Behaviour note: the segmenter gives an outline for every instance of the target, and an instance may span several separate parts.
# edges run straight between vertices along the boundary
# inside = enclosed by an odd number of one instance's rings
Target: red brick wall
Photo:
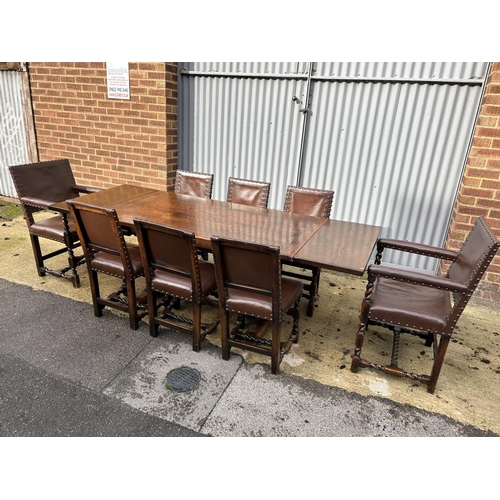
[[[459,248],[477,217],[483,216],[497,237],[500,238],[500,62],[495,62],[492,66],[474,135],[472,146],[468,159],[453,216],[447,242],[449,248]],[[473,297],[476,302],[500,305],[500,255],[497,254],[486,272]]]
[[[167,172],[177,168],[177,63],[129,63],[130,100],[108,99],[107,94],[106,63],[71,62],[55,63],[32,63],[28,65],[39,156],[40,161],[62,158],[69,158],[77,182],[101,188],[126,183],[159,189],[166,189]]]

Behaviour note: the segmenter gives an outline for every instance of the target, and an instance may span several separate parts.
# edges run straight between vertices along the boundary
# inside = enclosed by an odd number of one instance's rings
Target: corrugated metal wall
[[[297,107],[292,99],[294,95],[305,91],[305,81],[295,78],[303,69],[304,63],[179,63],[180,68],[196,71],[193,76],[181,77],[179,88],[179,168],[198,171],[215,173],[213,198],[222,200],[226,198],[227,181],[230,176],[271,182],[270,207],[282,207],[286,185],[296,183],[298,165],[297,161],[303,126],[304,116],[296,111]],[[211,77],[209,71],[218,74],[237,74],[238,78]],[[274,79],[268,77],[275,71],[290,78]],[[247,78],[242,75],[265,75],[266,78]]]
[[[17,197],[8,168],[11,165],[20,164],[29,162],[29,157],[23,111],[23,107],[21,87],[22,83],[20,71],[0,71],[0,194],[11,197]]]
[[[483,89],[482,83],[487,75],[488,63],[322,63],[317,66],[310,109],[306,147],[302,169],[302,184],[313,187],[326,186],[336,192],[331,218],[381,225],[384,229],[382,235],[443,246],[463,171]],[[410,254],[394,253],[388,256],[393,264],[435,270],[436,259],[417,257]]]
[[[332,218],[380,225],[384,228],[381,235],[439,245],[443,245],[463,171],[489,67],[487,63],[180,63],[179,116],[179,168],[215,173],[214,198],[224,199],[228,175],[272,181],[270,208],[281,208],[287,183],[335,190]],[[436,270],[434,259],[403,255],[388,252],[383,260],[396,265],[416,267],[431,272]]]

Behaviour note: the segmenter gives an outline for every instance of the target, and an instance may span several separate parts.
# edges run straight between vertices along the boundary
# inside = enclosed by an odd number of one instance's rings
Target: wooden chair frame
[[[100,190],[87,186],[77,185],[68,159],[55,160],[10,166],[9,170],[21,205],[28,228],[37,271],[38,275],[42,277],[47,274],[57,277],[70,280],[75,288],[80,288],[80,281],[76,267],[83,264],[83,255],[75,255],[74,250],[80,246],[75,229],[65,213],[36,222],[33,215],[37,212],[50,210],[50,206],[58,202],[84,194],[95,192]],[[68,266],[61,269],[51,269],[46,266],[46,261],[64,253],[68,253]],[[56,241],[65,246],[51,252],[44,252],[40,243],[40,237]]]
[[[279,366],[285,354],[288,353],[293,343],[297,343],[299,334],[299,327],[300,311],[299,307],[302,290],[302,284],[298,282],[298,287],[291,306],[286,311],[282,311],[282,283],[279,247],[262,245],[225,239],[216,236],[211,238],[212,248],[216,270],[220,311],[222,356],[224,360],[228,360],[230,356],[230,351],[232,347],[248,350],[271,357],[271,372],[275,374],[279,373]],[[229,280],[225,263],[225,253],[227,249],[239,251],[253,252],[266,256],[269,262],[269,286],[260,286],[253,283],[235,282]],[[257,317],[251,303],[239,305],[240,309],[236,311],[231,309],[228,305],[228,298],[231,289],[260,296],[271,303],[271,317]],[[281,324],[284,314],[290,314],[293,319],[292,329],[287,340],[281,343]],[[230,313],[237,313],[237,319],[235,327],[230,330]],[[245,330],[245,316],[256,318],[254,322]],[[271,341],[262,337],[271,326]],[[241,262],[241,266],[247,266],[246,262]],[[255,272],[262,272],[261,268]]]
[[[199,265],[214,267],[211,263],[199,263],[195,237],[193,233],[142,220],[136,219],[134,222],[145,272],[149,319],[150,333],[153,337],[158,336],[159,325],[192,335],[193,341],[193,350],[198,352],[205,337],[214,332],[219,323],[219,319],[208,325],[202,323],[202,305],[206,304],[218,308],[218,300],[210,294],[215,293],[215,268],[214,272],[214,286],[205,290]],[[171,275],[175,280],[181,277],[190,281],[191,288],[189,296],[183,295],[182,297],[170,295],[155,282],[155,276],[158,271],[165,273],[163,276]],[[192,304],[193,312],[193,319],[174,313],[173,309],[177,299],[187,300]],[[179,245],[176,251],[185,255],[189,265],[184,269],[180,267],[168,257],[174,252],[173,244]],[[155,258],[163,243],[161,259]],[[153,252],[153,243],[155,248]]]
[[[139,277],[144,275],[138,247],[125,241],[123,232],[115,210],[97,207],[69,200],[68,205],[70,213],[74,220],[84,253],[89,275],[95,317],[101,317],[104,307],[110,307],[128,313],[130,328],[134,330],[138,328],[140,319],[147,313],[146,308],[140,304],[143,297],[137,298],[135,280]],[[101,297],[98,276],[100,272],[122,279],[122,285],[118,290],[107,297]],[[84,220],[84,213],[93,214],[102,220],[99,233],[106,233],[108,242],[104,243],[95,243],[89,233],[89,228]],[[95,260],[97,255],[102,256],[108,255],[120,257],[121,269],[117,267],[116,258],[113,265],[106,266],[106,264],[96,267]],[[137,256],[135,260],[131,253],[132,249]]]

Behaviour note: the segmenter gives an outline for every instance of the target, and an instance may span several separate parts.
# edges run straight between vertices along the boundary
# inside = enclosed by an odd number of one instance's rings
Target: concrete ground
[[[318,306],[312,319],[306,317],[304,300],[299,344],[286,356],[279,376],[270,374],[269,359],[235,350],[229,361],[222,360],[219,347],[218,330],[210,336],[199,353],[191,351],[191,340],[187,335],[162,329],[157,339],[150,337],[145,319],[137,331],[129,330],[127,318],[107,309],[102,318],[94,317],[85,265],[80,267],[82,287],[74,290],[70,282],[49,276],[40,278],[36,273],[26,226],[21,216],[0,222],[0,292],[2,299],[0,314],[0,436],[283,436],[497,436],[500,432],[499,409],[500,367],[498,322],[500,311],[487,307],[470,305],[460,321],[457,342],[451,345],[435,395],[427,394],[425,386],[365,370],[354,375],[349,369],[359,310],[365,284],[363,280],[334,273],[323,273]],[[200,376],[199,386],[190,391],[182,393],[167,389],[166,380],[171,371],[180,367],[192,367]],[[390,348],[384,333],[375,330],[366,342],[377,354]],[[420,364],[430,360],[423,347],[416,346],[410,361]],[[206,311],[207,318],[216,313],[216,308]]]

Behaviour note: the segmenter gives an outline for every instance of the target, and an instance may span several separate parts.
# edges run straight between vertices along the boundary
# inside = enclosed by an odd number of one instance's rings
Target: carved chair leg
[[[272,374],[279,374],[279,367],[281,360],[282,356],[281,352],[280,331],[280,323],[279,319],[274,319],[272,323],[272,335],[271,358],[271,370]]]
[[[395,327],[393,333],[393,343],[390,366],[394,367],[398,367],[399,348],[400,342],[401,328],[397,327]]]
[[[351,367],[352,372],[356,373],[360,364],[362,347],[366,331],[368,327],[369,316],[369,312],[374,285],[374,278],[369,277],[365,293],[365,296],[362,303],[360,315],[360,322],[358,332],[356,336],[354,353],[352,358]]]
[[[222,358],[225,360],[229,360],[230,356],[230,346],[228,345],[229,327],[229,315],[228,311],[220,310],[220,324],[221,340]]]
[[[201,348],[201,305],[197,303],[193,302],[193,351],[199,352]]]
[[[448,346],[451,338],[449,335],[443,335],[440,340],[435,357],[430,377],[429,383],[427,387],[427,391],[432,394],[435,390],[446,352]]]
[[[39,239],[39,237],[30,233],[30,238],[33,250],[38,275],[42,277],[46,275],[45,274],[43,259]]]
[[[134,278],[129,280],[126,280],[127,298],[128,311],[130,328],[134,330],[138,329],[139,322],[137,308],[137,304],[135,286],[135,282]]]
[[[89,278],[93,303],[94,313],[96,317],[101,317],[104,306],[103,304],[99,303],[98,299],[100,298],[100,294],[98,278],[98,272],[89,268]]]
[[[307,316],[312,318],[314,311],[315,303],[317,302],[320,276],[321,268],[314,268],[312,271],[312,277],[310,287],[309,297],[309,301],[307,311]]]
[[[147,291],[148,299],[148,311],[150,334],[153,337],[158,337],[159,325],[155,320],[158,314],[158,310],[157,295],[150,287]]]
[[[81,258],[76,258],[73,251],[73,245],[74,243],[69,229],[68,218],[67,214],[62,214],[62,222],[64,230],[64,244],[66,245],[68,253],[68,262],[71,273],[69,278],[72,282],[74,288],[80,288],[80,281],[78,273],[76,268]]]

